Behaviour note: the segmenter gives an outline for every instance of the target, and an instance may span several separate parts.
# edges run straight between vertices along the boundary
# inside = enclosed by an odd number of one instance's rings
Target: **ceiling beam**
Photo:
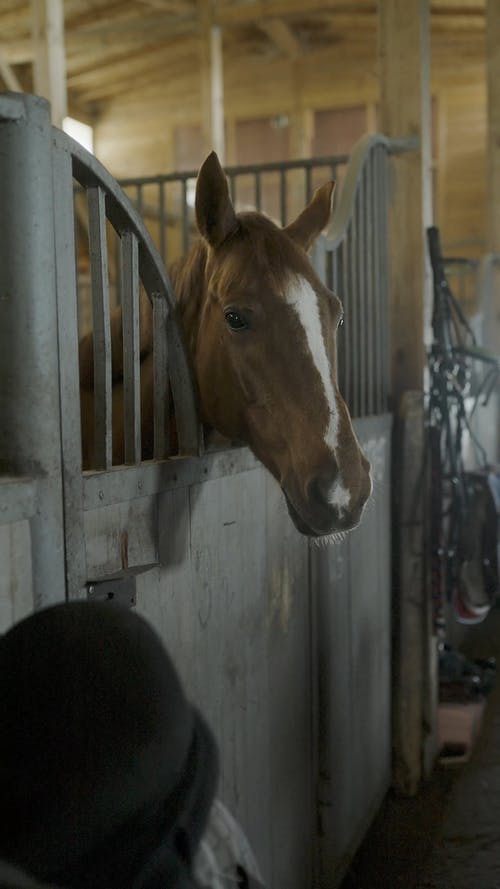
[[[0,73],[4,83],[8,90],[15,92],[23,92],[23,88],[19,79],[9,63],[5,59],[2,51],[0,48]]]
[[[190,3],[185,0],[137,0],[143,5],[172,14],[179,15],[189,15],[192,11],[192,7]]]
[[[197,39],[190,38],[153,47],[145,51],[138,51],[106,63],[98,64],[93,68],[72,74],[68,78],[68,86],[73,89],[80,89],[84,92],[94,86],[100,88],[115,84],[132,83],[137,75],[146,73],[152,69],[161,68],[164,73],[165,80],[175,77],[175,70],[178,63],[187,57],[195,58],[199,43]]]
[[[300,42],[295,36],[289,25],[283,19],[275,18],[269,18],[256,23],[258,27],[271,41],[278,50],[286,57],[292,60],[297,58],[301,54],[302,48]]]
[[[286,17],[294,14],[303,17],[313,12],[319,11],[340,9],[344,12],[349,10],[351,4],[337,0],[255,0],[255,2],[236,6],[225,6],[219,9],[215,8],[214,13],[214,21],[218,24],[227,26],[260,23],[265,20]],[[352,10],[354,14],[359,4],[355,4]],[[375,2],[372,4],[375,11]]]

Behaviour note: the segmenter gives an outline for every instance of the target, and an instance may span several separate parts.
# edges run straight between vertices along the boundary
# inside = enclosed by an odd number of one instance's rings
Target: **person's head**
[[[154,889],[158,886],[189,886],[190,863],[202,833],[215,792],[217,765],[216,745],[203,719],[185,698],[174,667],[159,638],[144,619],[118,605],[103,603],[74,602],[40,611],[18,624],[0,639],[0,701],[1,723],[0,788],[0,856],[43,880],[70,887]]]

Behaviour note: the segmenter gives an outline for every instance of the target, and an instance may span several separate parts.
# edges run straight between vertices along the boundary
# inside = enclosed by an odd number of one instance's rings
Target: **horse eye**
[[[245,329],[249,327],[248,323],[244,317],[240,314],[234,311],[230,310],[225,312],[225,319],[227,323],[231,330],[237,331]]]
[[[344,314],[342,313],[339,317],[337,325],[337,328],[340,328],[344,323]]]

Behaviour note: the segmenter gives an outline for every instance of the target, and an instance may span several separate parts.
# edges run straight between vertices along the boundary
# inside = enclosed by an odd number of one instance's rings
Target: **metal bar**
[[[343,240],[340,247],[341,269],[341,298],[344,306],[346,321],[342,333],[341,344],[342,342],[341,356],[344,360],[340,363],[341,373],[341,379],[343,379],[343,395],[346,402],[350,407],[352,398],[352,383],[349,364],[350,362],[350,328],[351,324],[349,294],[349,246],[347,238]]]
[[[349,154],[329,156],[316,158],[282,162],[270,162],[261,164],[234,166],[225,167],[226,175],[230,178],[236,175],[254,174],[257,170],[262,173],[304,169],[305,168],[346,166],[349,161]],[[125,178],[119,181],[122,187],[160,183],[177,182],[185,178],[196,178],[199,170],[193,170],[188,172],[165,174],[160,176],[134,177]],[[418,137],[410,137],[402,139],[387,139],[383,137],[374,137],[373,141],[375,145],[379,144],[384,146],[384,150],[389,154],[398,154],[417,150],[419,145]]]
[[[237,195],[236,188],[236,177],[234,173],[229,175],[230,195],[232,203],[235,204]]]
[[[326,285],[330,290],[334,291],[334,286],[333,282],[334,274],[334,267],[333,251],[325,249],[325,277]]]
[[[385,320],[383,316],[384,290],[386,283],[384,276],[383,254],[385,249],[384,244],[383,219],[384,213],[384,193],[381,149],[376,148],[374,152],[375,160],[377,199],[377,221],[376,240],[378,296],[376,304],[376,317],[375,321],[376,327],[377,355],[377,379],[378,407],[379,411],[383,411],[385,407],[384,358],[384,334],[383,327]]]
[[[373,412],[373,356],[372,339],[373,335],[372,316],[372,305],[373,293],[371,259],[371,189],[372,183],[370,177],[370,154],[366,162],[364,173],[364,193],[365,197],[363,211],[365,247],[364,254],[364,288],[365,298],[363,319],[365,335],[365,397],[364,414],[370,416]]]
[[[282,227],[286,225],[287,217],[287,211],[286,172],[283,168],[280,172],[280,215]]]
[[[358,234],[357,252],[358,260],[357,265],[358,287],[358,304],[359,308],[357,329],[358,333],[357,354],[359,386],[359,395],[358,416],[364,416],[366,412],[366,387],[367,365],[366,324],[366,224],[365,189],[365,170],[363,170],[359,184],[356,202],[356,223]]]
[[[305,189],[306,203],[310,202],[312,195],[312,167],[308,165],[304,168],[305,170]]]
[[[345,372],[344,363],[345,359],[344,355],[345,347],[345,333],[344,324],[337,329],[336,340],[336,375],[340,391],[344,396],[345,388]],[[340,249],[334,251],[328,250],[331,266],[331,278],[332,284],[331,288],[334,294],[340,298],[340,288],[339,281],[341,281],[342,269],[342,254]]]
[[[359,343],[358,336],[359,298],[357,270],[357,243],[358,233],[356,229],[356,215],[351,220],[348,232],[349,256],[349,282],[350,286],[348,300],[350,321],[349,326],[349,366],[351,399],[350,406],[351,412],[354,417],[359,416],[359,368],[357,351]]]
[[[55,212],[55,237],[56,283],[58,307],[59,373],[59,392],[61,411],[62,462],[66,591],[68,598],[80,598],[86,581],[86,553],[83,514],[82,457],[80,406],[80,384],[78,352],[77,288],[75,260],[75,223],[72,160],[64,134],[53,130],[53,185]]]
[[[136,208],[138,213],[142,216],[143,208],[143,186],[141,182],[138,182],[136,186]]]
[[[160,242],[160,254],[165,266],[167,263],[167,248],[166,229],[165,206],[165,183],[159,181],[158,186],[159,193],[158,195],[159,213],[160,235],[159,244]]]
[[[94,352],[94,464],[97,469],[109,468],[112,464],[112,378],[108,264],[107,253],[105,202],[105,193],[103,187],[91,185],[87,190],[89,233],[89,246],[91,270]]]
[[[262,185],[261,176],[258,172],[255,174],[254,183],[255,205],[256,209],[260,212],[262,208]]]
[[[380,272],[380,218],[382,211],[379,178],[378,174],[379,170],[377,149],[373,149],[370,156],[370,174],[372,182],[370,225],[371,229],[373,279],[372,296],[373,302],[371,315],[373,352],[373,381],[372,385],[374,408],[376,414],[381,413],[383,409],[382,386],[382,355],[380,339],[380,326],[382,322],[380,315],[381,287]]]
[[[290,161],[283,161],[249,165],[228,166],[223,169],[230,180],[232,176],[253,174],[258,171],[262,173],[280,172],[282,170],[300,170],[305,168],[326,167],[341,164],[347,164],[349,160],[349,154],[340,155]],[[154,184],[160,182],[178,182],[184,179],[197,179],[198,170],[193,170],[180,173],[163,174],[159,176],[133,177],[121,179],[119,184],[122,188],[132,186]]]
[[[379,150],[381,161],[381,174],[380,178],[382,195],[381,214],[381,294],[382,292],[380,325],[381,335],[382,375],[382,410],[387,411],[390,391],[390,348],[389,325],[390,321],[389,312],[389,244],[388,221],[388,205],[389,201],[388,190],[388,158],[385,149],[381,146]]]
[[[187,179],[182,179],[182,222],[183,244],[184,253],[188,252],[189,244],[189,225],[187,195]]]
[[[113,239],[114,249],[114,259],[115,281],[115,293],[114,306],[121,304],[122,283],[121,278],[121,252],[120,239],[116,235]],[[114,231],[112,235],[115,235]]]
[[[167,427],[169,420],[169,404],[170,398],[169,393],[167,332],[168,304],[162,293],[155,292],[151,294],[153,305],[153,392],[154,414],[154,444],[153,453],[156,460],[164,459],[167,455]]]
[[[54,229],[55,220],[53,196],[52,139],[48,102],[33,95],[0,95],[0,325],[0,461],[3,471],[14,475],[35,476],[37,485],[37,511],[30,521],[31,554],[34,606],[38,608],[65,599],[63,507],[61,472],[61,419],[60,412]]]
[[[121,270],[123,285],[122,318],[123,350],[123,401],[124,423],[124,459],[126,464],[138,464],[141,459],[141,399],[140,376],[140,341],[139,318],[139,281],[138,240],[133,232],[123,231],[121,237]]]

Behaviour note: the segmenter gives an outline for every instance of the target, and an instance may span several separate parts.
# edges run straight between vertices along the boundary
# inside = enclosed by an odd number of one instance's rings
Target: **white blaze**
[[[335,453],[338,443],[338,435],[339,417],[336,399],[331,377],[331,370],[324,339],[317,296],[314,290],[307,280],[299,276],[294,276],[291,280],[286,295],[287,302],[295,311],[304,330],[309,351],[314,365],[320,376],[329,413],[329,420],[325,435],[325,441],[328,447]],[[336,482],[339,487],[343,486]]]

